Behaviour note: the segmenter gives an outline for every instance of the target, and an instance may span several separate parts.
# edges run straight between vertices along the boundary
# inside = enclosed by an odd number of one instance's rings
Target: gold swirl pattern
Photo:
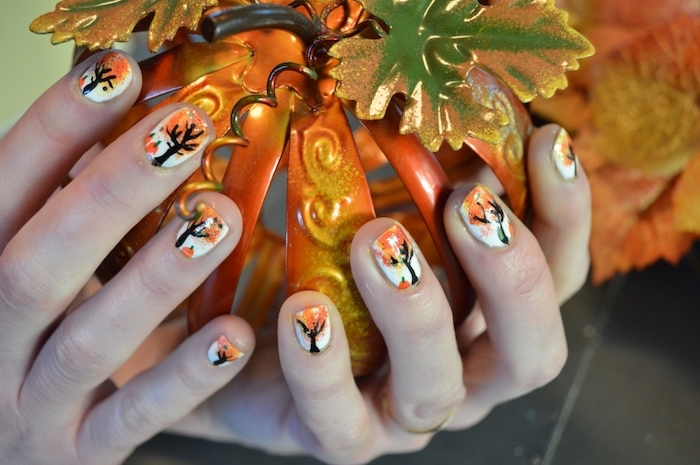
[[[354,235],[361,225],[374,217],[369,191],[349,126],[336,124],[332,126],[327,122],[342,116],[342,108],[338,102],[313,115],[309,110],[294,112],[290,141],[288,203],[299,206],[297,211],[288,213],[288,293],[311,288],[331,298],[340,311],[350,346],[353,371],[356,376],[369,373],[382,363],[385,349],[379,333],[354,283],[350,266],[350,248]]]

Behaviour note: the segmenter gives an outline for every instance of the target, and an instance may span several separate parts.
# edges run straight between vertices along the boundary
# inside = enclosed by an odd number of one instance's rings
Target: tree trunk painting
[[[330,341],[330,324],[328,320],[328,310],[324,305],[311,307],[299,312],[295,316],[295,324],[297,337],[301,346],[312,354],[318,354],[326,349]]]
[[[503,247],[509,244],[513,233],[511,224],[503,209],[488,189],[481,185],[477,185],[466,197],[460,208],[460,213],[470,231],[476,237],[490,247]]]
[[[169,168],[184,162],[196,153],[207,141],[209,132],[206,125],[198,113],[188,108],[184,108],[176,111],[164,119],[146,138],[145,145],[146,151],[154,166]]]
[[[175,245],[185,257],[194,258],[204,255],[226,235],[228,231],[228,227],[218,216],[212,208],[206,206],[200,218],[184,224],[178,233],[178,238]]]
[[[418,284],[420,280],[421,273],[420,264],[414,252],[413,245],[402,228],[398,225],[394,225],[386,231],[373,243],[372,248],[375,259],[383,273],[390,282],[401,290],[408,289]]]
[[[92,66],[89,67],[81,76],[78,83],[82,93],[91,101],[99,103],[107,101],[124,92],[131,82],[132,78],[131,66],[127,60],[117,52],[110,52],[105,55]]]

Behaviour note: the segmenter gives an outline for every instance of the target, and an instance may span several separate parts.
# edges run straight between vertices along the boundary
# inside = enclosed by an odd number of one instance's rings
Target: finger
[[[472,419],[498,403],[523,394],[551,380],[562,368],[567,352],[564,332],[554,287],[547,263],[536,239],[499,198],[482,185],[466,185],[457,189],[448,199],[444,218],[449,239],[476,292],[488,331],[475,341],[464,356],[464,375],[468,393],[462,417]]]
[[[130,57],[121,52],[109,51],[95,56],[75,68],[53,86],[35,102],[2,140],[0,147],[0,204],[0,251],[15,233],[40,207],[61,182],[78,159],[91,147],[104,136],[135,102],[141,86],[141,75],[137,63]],[[97,80],[96,69],[100,76]]]
[[[107,254],[134,225],[180,185],[198,166],[201,152],[211,136],[207,128],[213,126],[205,113],[193,106],[176,105],[166,107],[145,118],[112,144],[71,183],[54,197],[26,224],[7,246],[0,257],[0,301],[5,325],[0,330],[0,349],[23,355],[20,359],[6,359],[22,371],[27,357],[31,357],[42,334],[67,307]],[[200,137],[181,152],[190,156],[180,158],[181,164],[168,168],[152,165],[153,141],[161,133],[160,128],[172,128],[181,120],[189,121],[201,129]],[[184,140],[182,130],[178,140]]]
[[[124,459],[133,448],[185,416],[210,396],[229,382],[243,369],[253,351],[255,342],[253,331],[245,321],[235,316],[222,316],[211,322],[184,342],[161,363],[134,378],[121,389],[92,409],[85,419],[77,436],[77,448],[87,456],[101,456],[104,463],[115,463]]]
[[[20,407],[33,410],[60,403],[60,410],[69,411],[81,402],[85,395],[101,383],[121,366],[173,308],[188,297],[230,253],[238,242],[242,228],[240,212],[235,204],[223,195],[211,193],[199,197],[209,205],[200,219],[190,222],[172,221],[131,260],[120,273],[99,291],[67,316],[45,344],[31,368],[23,385],[20,400]]]
[[[464,399],[465,389],[462,379],[462,365],[456,342],[452,312],[441,286],[413,240],[403,227],[391,219],[380,218],[363,225],[354,238],[351,259],[354,280],[363,284],[358,287],[369,310],[387,345],[390,363],[389,383],[386,393],[388,413],[405,429],[415,431],[428,431],[443,423],[453,409]]]
[[[528,168],[534,211],[532,230],[538,240],[550,267],[560,302],[565,301],[582,286],[587,277],[590,262],[588,247],[591,225],[591,204],[590,191],[586,175],[573,151],[570,138],[564,129],[556,125],[548,125],[535,132],[531,139],[528,161]]]
[[[289,297],[282,306],[278,320],[278,340],[281,365],[296,407],[296,417],[289,415],[287,420],[296,440],[313,455],[322,459],[339,462],[350,459],[358,460],[359,451],[371,439],[372,431],[369,413],[352,375],[348,345],[341,318],[332,301],[320,293],[304,290]],[[295,427],[295,421],[300,421],[304,428]]]

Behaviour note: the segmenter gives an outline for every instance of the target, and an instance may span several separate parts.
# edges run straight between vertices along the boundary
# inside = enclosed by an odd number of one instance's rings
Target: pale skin
[[[388,346],[390,368],[357,384],[350,371],[347,341],[337,309],[327,296],[309,291],[289,296],[280,310],[276,337],[256,338],[247,323],[235,316],[219,317],[188,338],[173,352],[138,375],[137,356],[119,372],[119,390],[109,378],[146,343],[158,345],[163,334],[154,329],[238,244],[241,216],[232,200],[215,193],[203,195],[231,230],[206,256],[188,260],[174,246],[180,222],[174,221],[155,236],[114,279],[65,314],[100,262],[128,230],[198,168],[201,152],[168,171],[152,166],[143,149],[143,140],[154,125],[179,106],[172,106],[150,115],[94,157],[69,186],[46,202],[76,162],[125,114],[138,96],[141,80],[137,65],[132,59],[133,81],[123,94],[105,103],[87,101],[75,85],[81,70],[72,71],[39,99],[0,143],[0,373],[0,464],[120,464],[135,447],[162,430],[250,445],[278,454],[309,454],[329,463],[360,464],[384,454],[419,450],[434,434],[413,434],[402,429],[429,430],[442,423],[453,408],[456,412],[446,428],[464,429],[480,421],[494,406],[544,385],[559,374],[568,353],[558,306],[580,288],[588,271],[587,243],[590,226],[590,198],[585,174],[566,182],[559,178],[549,156],[558,128],[550,126],[538,130],[532,138],[528,168],[535,212],[529,229],[505,207],[515,230],[510,246],[488,250],[465,229],[456,211],[472,186],[460,186],[449,199],[444,216],[448,237],[477,293],[478,303],[468,320],[454,331],[448,299],[419,250],[415,249],[423,271],[420,285],[406,292],[390,287],[369,252],[373,240],[394,223],[387,219],[372,220],[358,231],[352,246],[352,270],[367,305]],[[332,338],[326,350],[313,356],[299,346],[294,326],[294,315],[313,304],[327,306]],[[207,359],[207,348],[223,334],[245,355],[226,366],[216,367]]]

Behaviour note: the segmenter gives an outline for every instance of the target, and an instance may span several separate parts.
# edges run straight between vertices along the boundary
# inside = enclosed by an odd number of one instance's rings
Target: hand
[[[179,302],[183,301],[234,248],[240,236],[241,220],[237,207],[223,195],[209,194],[201,198],[211,207],[200,222],[189,226],[175,220],[162,229],[113,280],[69,312],[65,311],[111,249],[138,222],[196,170],[204,146],[213,138],[211,121],[201,110],[184,104],[165,107],[148,116],[103,151],[89,150],[95,157],[68,186],[52,196],[78,159],[99,141],[135,103],[142,78],[135,60],[118,52],[107,52],[89,59],[47,91],[0,142],[0,417],[0,464],[111,464],[121,462],[134,447],[180,418],[239,373],[253,349],[254,337],[247,323],[233,316],[216,319],[185,341],[164,360],[116,391],[108,379]]]
[[[518,220],[497,196],[475,184],[460,186],[449,199],[444,218],[450,240],[477,293],[478,303],[468,319],[454,331],[450,306],[438,281],[410,237],[393,220],[377,219],[360,228],[352,247],[352,271],[364,299],[389,348],[388,369],[356,381],[351,375],[347,342],[338,312],[330,299],[316,292],[302,292],[289,297],[280,310],[277,333],[258,338],[258,349],[246,369],[227,386],[173,428],[175,432],[240,443],[280,454],[307,453],[329,463],[364,463],[382,454],[413,451],[423,448],[439,427],[462,429],[478,423],[494,406],[540,387],[558,375],[568,354],[558,305],[582,287],[589,265],[587,244],[590,227],[590,197],[587,179],[570,149],[568,136],[556,126],[547,126],[535,132],[530,145],[528,167],[534,212],[529,229]],[[388,233],[401,245],[405,236],[408,249],[392,251],[385,238]],[[409,289],[399,290],[400,281],[406,281]],[[389,255],[393,255],[399,266],[393,266]],[[410,267],[400,263],[406,257]],[[408,260],[412,248],[415,258]]]

